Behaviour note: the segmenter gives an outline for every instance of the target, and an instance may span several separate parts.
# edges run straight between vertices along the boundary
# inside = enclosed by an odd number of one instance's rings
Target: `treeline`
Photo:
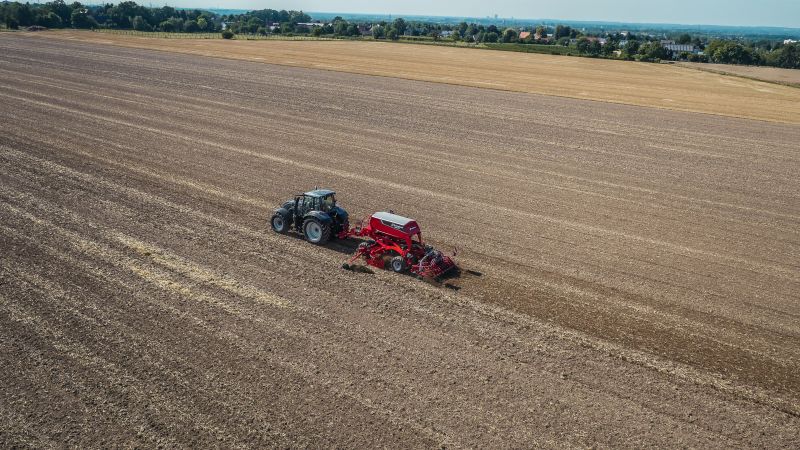
[[[0,21],[6,28],[13,29],[35,26],[47,28],[67,28],[90,29],[98,28],[146,31],[177,32],[220,32],[229,21],[237,26],[237,31],[254,33],[264,29],[265,23],[295,23],[312,20],[308,15],[297,11],[260,10],[241,15],[219,15],[209,11],[200,10],[178,9],[169,6],[157,7],[142,6],[132,1],[126,1],[118,4],[86,5],[76,2],[68,4],[62,0],[57,0],[46,3],[36,4],[13,2],[0,2]],[[248,22],[254,25],[247,27]]]
[[[22,27],[39,26],[47,28],[70,28],[89,29],[93,28],[130,29],[142,31],[182,31],[195,32],[202,31],[211,32],[218,31],[220,27],[220,19],[214,14],[206,11],[177,9],[169,6],[154,8],[138,5],[133,1],[122,2],[116,5],[109,4],[99,5],[84,5],[78,2],[68,4],[62,0],[38,4],[7,2],[0,4],[0,19],[7,28],[14,29]]]
[[[298,26],[298,24],[311,22],[311,17],[307,14],[301,11],[293,11],[265,9],[250,11],[244,14],[228,15],[221,16],[221,21],[226,24],[226,29],[234,33],[258,34],[265,35],[269,33],[297,33],[302,34],[310,31],[307,26]]]
[[[224,38],[231,38],[236,34],[266,34],[310,35],[319,37],[424,40],[490,44],[494,48],[508,49],[644,61],[657,61],[670,59],[728,64],[761,65],[800,69],[800,44],[766,40],[756,41],[721,39],[706,40],[686,34],[674,35],[671,40],[644,34],[619,33],[587,34],[565,25],[518,28],[462,22],[458,24],[442,24],[413,21],[398,18],[392,21],[366,22],[351,22],[337,16],[327,23],[315,21],[305,12],[265,9],[230,15],[219,15],[209,11],[181,9],[170,7],[146,7],[129,0],[118,4],[86,5],[76,2],[68,4],[61,0],[40,4],[0,2],[0,22],[7,28],[15,29],[21,27],[130,29],[140,31],[181,32],[222,32]]]
[[[754,65],[762,65],[786,68],[800,69],[800,44],[796,43],[783,44],[779,43],[772,45],[768,48],[756,46],[752,43],[744,43],[728,40],[712,40],[705,49],[703,62],[709,62],[727,64]]]

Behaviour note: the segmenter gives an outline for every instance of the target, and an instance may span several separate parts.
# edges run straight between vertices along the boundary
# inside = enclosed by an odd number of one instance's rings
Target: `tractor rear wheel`
[[[391,259],[391,267],[393,271],[397,273],[401,273],[405,271],[406,269],[406,264],[405,259],[401,256],[396,256]]]
[[[274,231],[278,233],[284,234],[288,232],[290,228],[290,224],[283,216],[279,214],[275,214],[271,219],[271,225]]]
[[[303,225],[303,229],[306,240],[311,243],[317,245],[323,245],[329,241],[331,234],[331,227],[315,218],[308,218]]]

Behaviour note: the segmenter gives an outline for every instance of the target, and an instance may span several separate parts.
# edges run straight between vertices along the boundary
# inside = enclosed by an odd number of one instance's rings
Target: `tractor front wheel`
[[[317,245],[323,245],[329,241],[331,234],[331,229],[329,225],[321,222],[314,218],[308,218],[303,225],[303,229],[306,240],[311,243]]]
[[[391,266],[393,271],[397,273],[401,273],[405,271],[406,269],[406,264],[405,259],[401,256],[395,256],[395,257],[391,259]]]
[[[290,227],[289,223],[283,216],[279,214],[275,214],[271,219],[271,225],[274,231],[278,233],[284,234],[288,232]]]

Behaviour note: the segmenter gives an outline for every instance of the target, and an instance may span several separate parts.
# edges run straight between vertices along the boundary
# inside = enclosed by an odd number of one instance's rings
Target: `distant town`
[[[183,9],[166,6],[153,8],[130,2],[92,6],[58,1],[36,4],[3,1],[0,5],[0,22],[5,30],[20,29],[41,30],[53,28],[68,28],[170,33],[219,33],[219,37],[230,39],[280,38],[365,39],[439,45],[471,46],[499,50],[655,62],[670,60],[709,63],[774,66],[785,68],[800,68],[799,30],[780,28],[623,24],[584,22],[555,22],[492,18],[474,19],[346,15],[265,9],[252,11]]]

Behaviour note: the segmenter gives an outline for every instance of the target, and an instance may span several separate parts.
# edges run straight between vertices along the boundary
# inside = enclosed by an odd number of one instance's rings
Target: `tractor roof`
[[[312,197],[324,197],[331,194],[335,194],[335,191],[327,189],[316,189],[305,193],[304,195]]]

